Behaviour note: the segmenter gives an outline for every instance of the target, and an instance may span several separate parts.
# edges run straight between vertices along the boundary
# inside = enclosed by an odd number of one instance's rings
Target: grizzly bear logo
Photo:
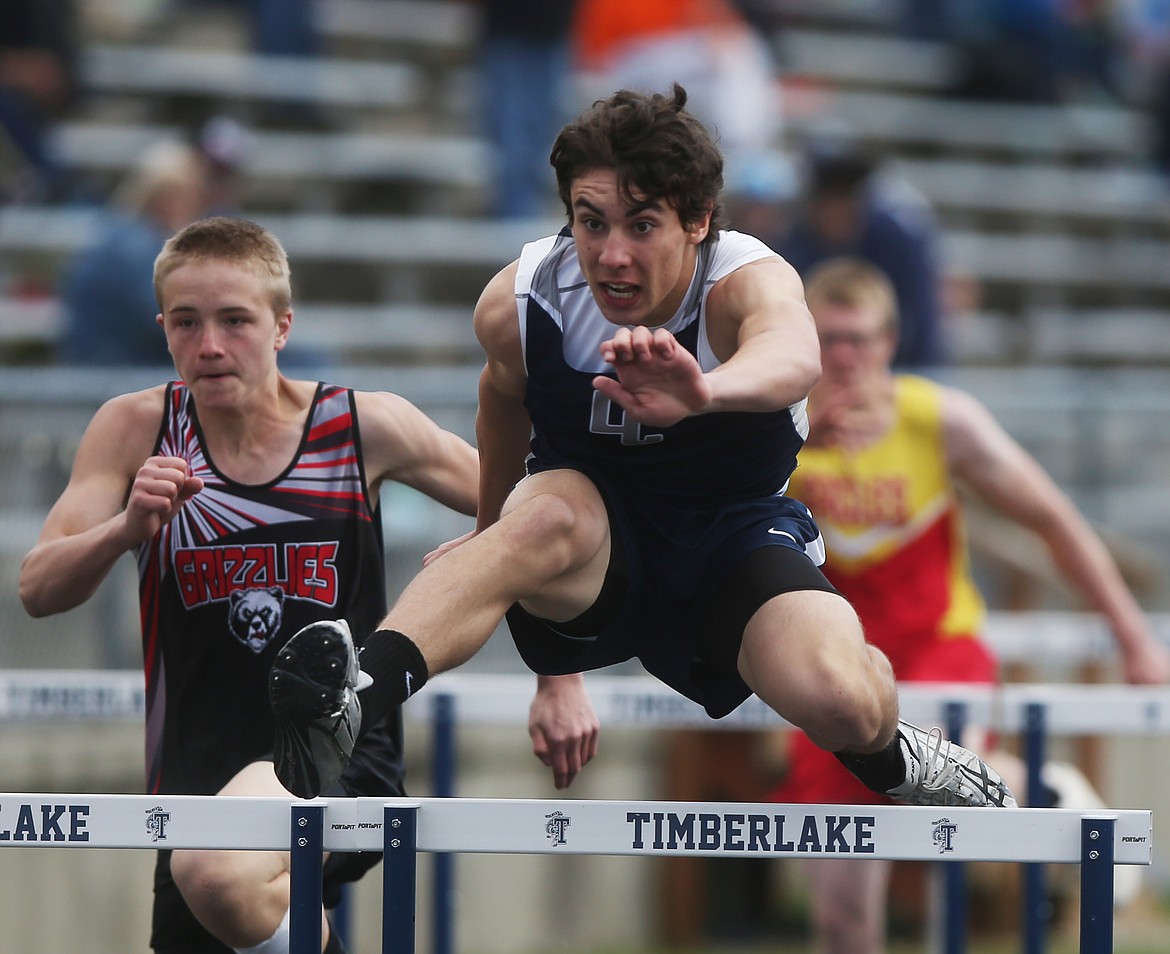
[[[260,653],[280,629],[282,619],[284,592],[282,587],[267,587],[232,591],[229,598],[229,628],[236,637],[255,653]]]

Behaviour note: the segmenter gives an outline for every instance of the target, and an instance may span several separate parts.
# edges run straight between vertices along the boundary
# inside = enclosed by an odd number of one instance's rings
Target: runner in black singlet
[[[195,222],[168,240],[155,265],[155,279],[164,330],[180,381],[111,399],[96,413],[79,446],[70,482],[48,517],[39,541],[23,562],[20,584],[24,606],[35,617],[66,611],[89,598],[123,553],[137,553],[147,697],[147,785],[151,793],[287,795],[273,773],[274,730],[265,684],[273,659],[293,633],[313,621],[343,619],[361,639],[387,610],[379,490],[386,481],[402,482],[467,515],[476,513],[478,471],[475,450],[399,396],[286,378],[276,365],[293,323],[288,262],[276,237],[248,221],[219,218]],[[160,852],[151,944],[166,954],[286,954],[288,895],[288,853],[190,851]],[[366,721],[367,744],[328,790],[331,795],[403,795],[401,713],[394,707]],[[373,854],[338,854],[325,862],[326,903],[335,902],[339,882],[355,879],[379,859]],[[574,711],[567,722],[595,734],[596,720]],[[325,920],[322,937],[331,953],[343,948]]]

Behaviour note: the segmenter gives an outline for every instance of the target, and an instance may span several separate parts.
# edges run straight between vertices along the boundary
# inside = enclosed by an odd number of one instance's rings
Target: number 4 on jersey
[[[590,432],[598,434],[619,434],[623,445],[633,445],[659,442],[663,440],[663,434],[642,434],[641,423],[627,417],[624,409],[614,403],[600,392],[595,391],[593,395],[590,425]],[[612,421],[616,411],[617,423]]]

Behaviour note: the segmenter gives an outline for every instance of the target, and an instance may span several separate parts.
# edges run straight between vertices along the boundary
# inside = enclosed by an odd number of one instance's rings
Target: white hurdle
[[[899,689],[901,715],[909,721],[925,725],[942,725],[949,737],[956,738],[965,724],[975,724],[1022,737],[1029,779],[1021,804],[1040,804],[1041,774],[1048,735],[1122,735],[1170,732],[1170,688],[1097,685],[1006,684],[997,685],[901,683]],[[408,720],[431,722],[434,795],[456,795],[456,730],[465,726],[525,726],[534,678],[526,675],[488,675],[454,672],[438,676],[428,684],[429,705],[417,699],[405,708]],[[751,697],[725,718],[712,721],[699,705],[683,697],[651,677],[592,675],[585,682],[603,727],[625,726],[650,729],[753,730],[792,727],[758,698]],[[939,931],[936,948],[945,954],[956,954],[966,949],[966,884],[962,865],[947,865],[943,870],[943,887],[936,919]],[[1044,867],[1030,863],[1025,867],[1022,933],[1024,954],[1044,954],[1047,941],[1043,902],[1046,892]],[[454,954],[452,903],[455,858],[441,855],[434,864],[433,919],[435,954]]]
[[[1047,735],[1117,735],[1170,733],[1170,688],[1096,685],[1011,684],[996,686],[902,684],[899,689],[903,717],[921,724],[943,724],[953,737],[961,723],[973,723],[1023,737],[1030,775],[1029,794],[1036,791]],[[489,675],[454,672],[433,679],[425,694],[405,706],[407,720],[433,725],[433,795],[456,795],[455,733],[458,726],[525,726],[534,678],[528,675]],[[10,670],[0,674],[0,723],[73,719],[141,719],[145,707],[141,672],[119,672]],[[648,677],[588,675],[587,685],[603,727],[691,728],[711,731],[780,728],[788,724],[754,697],[722,720],[712,721],[701,708]],[[452,899],[454,854],[442,852],[434,858],[432,912],[435,954],[454,954]],[[943,866],[944,890],[937,920],[946,954],[963,950],[966,896],[962,864]],[[1047,943],[1043,909],[1045,871],[1041,864],[1026,864],[1022,929],[1025,954],[1042,954]]]
[[[384,853],[382,954],[414,954],[417,852],[472,853],[866,858],[871,859],[1080,863],[1082,885],[1081,954],[1110,954],[1113,950],[1113,865],[1149,865],[1152,857],[1152,812],[1135,810],[1091,813],[1050,809],[988,809],[595,800],[467,798],[288,800],[278,798],[0,793],[0,847],[69,848],[289,850],[292,854],[291,954],[316,954],[319,949],[322,851],[380,851]]]

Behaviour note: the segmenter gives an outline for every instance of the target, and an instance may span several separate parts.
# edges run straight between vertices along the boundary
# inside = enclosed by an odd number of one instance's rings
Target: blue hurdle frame
[[[436,797],[455,797],[457,716],[454,694],[437,690],[432,703],[433,790]],[[943,867],[941,954],[966,954],[967,882],[964,862],[939,862]],[[1023,908],[1021,929],[1025,954],[1045,954],[1048,939],[1049,903],[1047,898],[1046,867],[1042,864],[1024,864]],[[1046,807],[1047,795],[1040,775],[1046,756],[1047,723],[1045,705],[1032,701],[1026,705],[1022,741],[1027,774],[1026,803],[1029,807]],[[433,870],[433,898],[432,921],[434,954],[454,954],[454,855],[437,853]],[[959,741],[967,721],[967,704],[953,700],[945,705],[944,718],[947,737]],[[1110,860],[1109,903],[1112,912],[1112,864]],[[1082,900],[1082,917],[1086,911]]]
[[[1022,930],[1025,954],[1043,954],[1047,946],[1048,925],[1052,912],[1047,895],[1045,866],[1041,864],[1024,864],[1024,902],[1022,914]],[[1026,707],[1023,734],[1023,745],[1026,768],[1026,804],[1030,807],[1048,807],[1048,796],[1042,780],[1042,768],[1046,758],[1046,711],[1043,705],[1030,702]]]
[[[414,954],[417,898],[418,805],[389,803],[384,810],[384,849],[382,943],[382,954]],[[294,803],[291,816],[292,844],[290,915],[290,954],[318,954],[321,945],[322,845],[324,805]],[[1081,824],[1081,887],[1080,954],[1113,954],[1114,846],[1116,819],[1107,817],[1083,817]],[[943,862],[959,868],[963,862]]]
[[[290,954],[320,954],[322,937],[321,930],[324,805],[298,802],[293,804],[291,821],[290,900],[289,910],[290,920]]]
[[[935,863],[942,865],[943,888],[942,941],[944,954],[966,954],[967,893],[966,864],[961,862],[940,862]],[[967,721],[967,706],[959,702],[948,702],[945,707],[944,719],[947,738],[959,742]]]

